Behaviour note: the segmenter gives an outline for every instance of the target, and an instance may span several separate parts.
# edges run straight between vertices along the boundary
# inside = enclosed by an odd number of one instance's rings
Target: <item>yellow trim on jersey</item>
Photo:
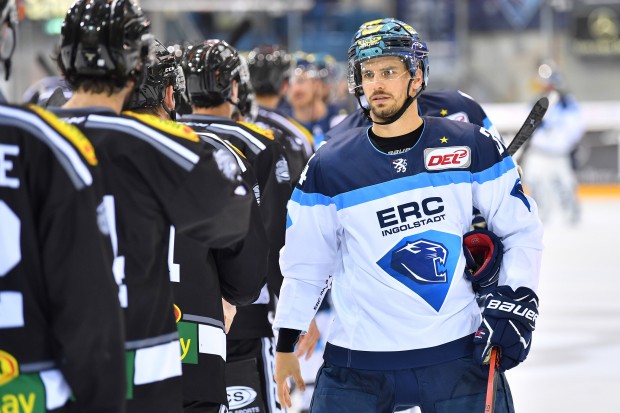
[[[244,155],[240,149],[239,149],[234,145],[230,142],[228,141],[224,141],[225,144],[232,149],[238,154],[245,159],[247,159],[245,155]]]
[[[273,132],[273,131],[265,129],[262,128],[255,124],[247,122],[242,121],[238,121],[236,122],[255,132],[264,136],[271,140],[275,139]]]
[[[193,129],[186,125],[170,120],[165,120],[149,114],[142,114],[130,111],[125,111],[121,114],[135,118],[153,128],[157,130],[165,132],[169,134],[195,142],[199,142],[200,140],[198,136]]]
[[[311,132],[297,121],[293,118],[289,117],[286,118],[292,123],[302,132],[313,147],[314,147],[314,138]]]
[[[58,118],[52,113],[40,107],[30,104],[29,108],[39,116],[59,133],[75,146],[89,164],[93,166],[98,165],[98,160],[96,156],[94,148],[92,144],[84,134],[75,126],[64,122]]]
[[[8,383],[19,376],[19,366],[17,360],[10,354],[0,349],[0,387]]]

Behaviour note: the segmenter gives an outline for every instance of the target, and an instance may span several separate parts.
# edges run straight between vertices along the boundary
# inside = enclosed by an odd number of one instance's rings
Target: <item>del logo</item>
[[[416,293],[437,311],[439,311],[444,302],[456,269],[461,247],[460,237],[454,234],[445,233],[433,230],[429,230],[413,236],[405,237],[384,255],[377,263],[381,269]]]
[[[10,354],[4,351],[0,350],[0,387],[8,383],[14,379],[19,375],[19,370],[17,360]]]
[[[227,393],[229,408],[230,411],[242,408],[250,404],[255,400],[257,396],[257,392],[253,388],[245,386],[231,386],[227,388]]]
[[[175,304],[173,304],[174,314],[176,323],[177,323],[181,320],[182,316],[182,313],[179,307]]]
[[[453,146],[455,147],[435,148],[428,148],[424,150],[425,166],[426,170],[439,170],[460,168],[461,169],[469,167],[471,160],[471,151],[469,147],[463,146]]]

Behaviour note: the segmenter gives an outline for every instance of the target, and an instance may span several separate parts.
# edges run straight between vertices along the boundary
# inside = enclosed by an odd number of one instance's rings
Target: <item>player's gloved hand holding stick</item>
[[[499,347],[501,355],[499,366],[500,371],[511,369],[526,359],[531,347],[532,333],[535,328],[535,323],[538,316],[538,297],[532,290],[526,287],[520,287],[515,291],[509,286],[499,286],[487,296],[484,308],[482,313],[483,319],[474,339],[474,357],[480,365],[488,364],[491,354],[491,350],[494,346]]]
[[[521,287],[514,291],[508,286],[498,286],[499,272],[503,254],[503,245],[500,239],[490,231],[478,229],[465,234],[463,238],[463,248],[467,265],[465,276],[472,283],[472,287],[477,294],[484,297],[483,319],[474,339],[474,357],[480,365],[489,365],[489,374],[485,413],[493,413],[494,409],[497,379],[497,373],[510,369],[526,359],[530,349],[532,334],[538,314],[538,296],[529,288]]]

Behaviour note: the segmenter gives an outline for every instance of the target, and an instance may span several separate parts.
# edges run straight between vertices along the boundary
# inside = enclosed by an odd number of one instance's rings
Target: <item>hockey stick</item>
[[[485,405],[484,413],[494,413],[495,407],[497,384],[497,372],[499,365],[499,351],[497,347],[492,347],[491,352],[489,364],[489,373],[487,385],[487,389]]]
[[[549,105],[549,101],[546,97],[542,97],[534,105],[525,121],[515,136],[510,143],[507,149],[510,156],[514,155],[531,136],[541,123]]]

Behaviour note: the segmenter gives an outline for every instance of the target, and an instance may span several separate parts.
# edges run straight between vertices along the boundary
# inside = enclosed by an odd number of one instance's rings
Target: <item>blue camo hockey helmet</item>
[[[349,92],[359,97],[363,94],[361,83],[361,62],[381,56],[395,55],[403,57],[408,69],[413,76],[419,68],[423,73],[422,91],[426,88],[428,82],[429,66],[429,51],[426,43],[422,41],[418,33],[412,26],[393,18],[384,18],[367,22],[361,25],[353,38],[348,53],[348,80]]]

